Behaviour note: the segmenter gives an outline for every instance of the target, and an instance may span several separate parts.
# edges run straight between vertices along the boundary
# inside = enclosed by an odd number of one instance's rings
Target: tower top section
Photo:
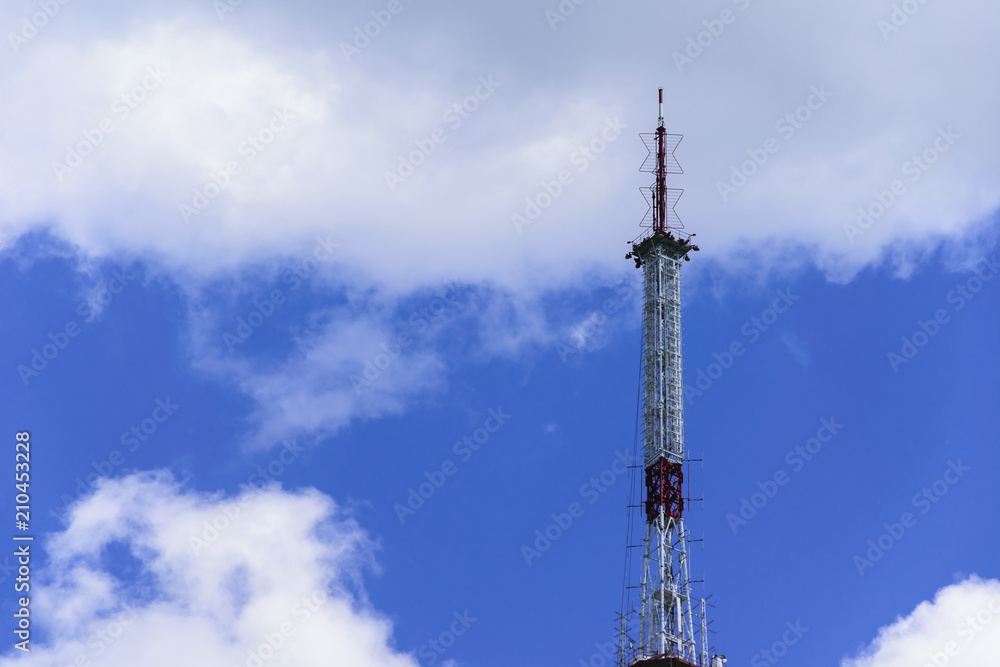
[[[684,135],[666,133],[663,111],[663,87],[658,89],[659,99],[659,116],[656,130],[652,133],[641,133],[640,137],[649,152],[639,171],[654,173],[653,185],[640,188],[649,206],[640,226],[646,230],[633,242],[633,252],[627,254],[626,258],[635,259],[637,267],[641,266],[642,259],[654,247],[663,248],[670,254],[687,259],[690,251],[697,251],[698,247],[692,243],[693,234],[684,233],[684,226],[674,209],[684,190],[668,187],[666,183],[668,174],[684,174],[674,154]]]
[[[685,464],[689,462],[686,447],[681,315],[681,277],[683,262],[697,249],[673,209],[683,191],[666,187],[667,175],[684,173],[673,154],[682,137],[666,133],[663,115],[663,89],[659,90],[660,113],[655,133],[640,135],[650,152],[641,170],[654,173],[654,185],[642,189],[650,205],[640,240],[634,241],[629,254],[643,271],[642,360],[640,380],[642,419],[637,424],[635,447],[637,459],[640,438],[642,443],[641,466],[633,466],[626,540],[626,558],[619,623],[618,667],[723,667],[726,658],[710,653],[706,598],[694,599],[687,547],[692,539],[685,525],[684,511],[691,498],[685,494]]]
[[[658,128],[664,128],[663,105],[663,89],[661,86],[658,90],[659,94],[659,109]]]

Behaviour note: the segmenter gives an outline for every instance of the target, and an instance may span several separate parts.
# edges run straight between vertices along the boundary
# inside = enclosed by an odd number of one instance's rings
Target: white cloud
[[[663,6],[651,0],[624,14],[612,5],[587,4],[553,31],[538,3],[512,2],[500,9],[412,5],[349,63],[338,45],[371,17],[359,8],[294,4],[278,9],[245,3],[223,22],[203,3],[98,3],[85,14],[74,3],[0,68],[5,91],[0,120],[8,138],[0,149],[0,247],[42,227],[74,245],[83,256],[141,257],[179,283],[196,286],[218,279],[240,282],[246,271],[307,255],[318,237],[340,244],[336,262],[320,268],[318,283],[390,301],[454,279],[505,295],[483,310],[478,352],[513,357],[561,335],[538,304],[559,289],[615,283],[634,271],[622,255],[646,209],[638,190],[650,177],[636,172],[646,153],[635,134],[655,126],[655,85],[665,85],[668,129],[687,135],[677,154],[687,173],[670,181],[686,191],[677,209],[703,248],[695,260],[715,259],[733,273],[767,275],[812,261],[838,281],[887,256],[899,275],[909,274],[945,239],[962,246],[1000,205],[1000,96],[979,76],[1000,66],[1000,45],[990,28],[1000,20],[1000,5],[982,0],[923,4],[901,29],[884,40],[876,22],[890,15],[893,5],[854,0],[828,5],[740,0],[723,3],[737,18],[679,73],[672,61],[720,10],[696,4]],[[261,401],[257,416],[264,440],[277,440],[291,430],[332,431],[353,418],[397,412],[417,394],[444,384],[444,356],[430,347],[392,367],[390,376],[365,402],[353,397],[346,379],[378,350],[342,348],[393,332],[362,314],[309,329],[288,358],[258,365],[200,360]],[[716,191],[719,183],[772,137],[780,148],[725,202]],[[906,191],[851,244],[844,229],[896,179],[903,179]],[[384,177],[438,129],[448,138],[392,192]],[[79,166],[59,179],[52,168],[108,118],[114,126]],[[959,137],[913,182],[903,166],[950,128]],[[823,87],[833,94],[791,133],[775,125]],[[518,234],[510,216],[547,197],[553,202]],[[179,208],[215,191],[214,178],[225,185],[204,210],[185,221]],[[456,127],[447,109],[469,99],[476,108]],[[263,150],[250,149],[247,137],[271,131],[282,128]],[[626,125],[612,142],[600,138],[615,117]],[[606,148],[592,160],[580,160],[582,144]],[[565,169],[573,182],[554,186]],[[234,161],[239,174],[219,176]]]
[[[248,18],[267,21],[266,9],[240,8],[246,23],[221,22],[203,7],[184,6],[70,38],[52,27],[0,68],[0,78],[12,93],[0,107],[0,119],[11,138],[0,152],[0,230],[6,239],[44,225],[91,254],[124,250],[162,261],[176,273],[203,275],[294,253],[318,234],[333,234],[355,279],[401,291],[450,279],[540,290],[570,282],[582,270],[625,271],[616,247],[635,234],[645,205],[635,190],[649,179],[635,172],[645,153],[634,134],[655,126],[654,85],[667,84],[668,126],[688,135],[677,155],[688,172],[673,182],[687,191],[678,209],[709,257],[727,257],[753,247],[780,262],[765,249],[794,247],[835,275],[847,275],[901,243],[923,246],[957,234],[1000,207],[1000,139],[993,130],[1000,97],[983,86],[979,72],[995,70],[1000,50],[990,31],[1000,8],[984,0],[926,4],[900,31],[884,41],[875,23],[892,10],[856,0],[830,7],[731,2],[738,19],[680,74],[663,48],[681,50],[718,11],[699,6],[645,7],[649,21],[601,7],[582,7],[556,34],[532,35],[529,52],[511,52],[508,41],[481,40],[468,54],[470,27],[440,35],[432,54],[418,47],[428,13],[443,11],[445,26],[458,20],[447,10],[428,7],[403,15],[361,55],[348,64],[331,38],[316,37],[317,25],[345,37],[362,17],[344,9],[282,16],[285,31],[266,38]],[[575,178],[535,222],[518,235],[509,219],[566,168]],[[842,227],[899,177],[907,189],[852,245]],[[383,175],[440,127],[448,139],[393,193]],[[773,136],[781,148],[725,203],[716,185]],[[106,117],[115,129],[60,183],[51,166]],[[178,209],[232,160],[242,169],[204,211],[184,222]],[[599,136],[607,118],[620,117],[627,127],[581,174],[570,158],[575,149]],[[903,163],[928,148],[950,126],[959,138],[913,183]],[[240,147],[249,134],[265,130],[277,108],[296,116],[252,161]],[[113,104],[158,66],[168,73],[124,119],[116,117]],[[833,95],[788,137],[775,124],[824,86]],[[457,128],[444,118],[451,104],[470,98],[490,74],[500,83]],[[507,10],[550,29],[537,5],[514,3]],[[594,53],[595,40],[621,44],[620,51]],[[561,63],[557,74],[538,64],[548,57]],[[82,20],[66,8],[60,25]]]
[[[550,301],[517,297],[509,291],[448,285],[414,299],[365,303],[365,295],[350,295],[342,305],[315,310],[291,328],[290,346],[280,332],[281,345],[262,350],[250,321],[266,329],[280,326],[261,316],[251,319],[247,312],[256,314],[250,294],[241,295],[245,310],[235,317],[220,320],[212,309],[203,304],[190,310],[191,352],[194,366],[231,384],[253,400],[253,430],[245,439],[252,448],[274,447],[283,439],[302,436],[327,437],[354,421],[399,414],[427,395],[447,389],[450,365],[482,362],[498,358],[517,362],[543,355],[558,356],[563,362],[604,347],[615,332],[638,323],[640,285],[626,283],[594,293],[583,310]],[[233,337],[241,332],[249,334],[243,343]]]
[[[0,226],[6,239],[46,226],[90,255],[122,250],[161,262],[177,277],[203,277],[298,252],[317,235],[330,236],[345,249],[340,263],[355,270],[354,280],[392,286],[395,292],[451,278],[524,282],[510,264],[525,246],[507,219],[516,201],[504,174],[525,172],[546,176],[567,156],[575,141],[600,130],[609,109],[578,100],[556,109],[566,127],[540,136],[489,137],[466,150],[442,144],[433,161],[391,194],[383,175],[438,126],[446,128],[454,145],[463,131],[475,138],[475,132],[443,120],[449,104],[485,89],[477,77],[416,92],[397,82],[378,82],[329,54],[265,46],[200,19],[176,17],[149,21],[146,26],[96,42],[42,42],[0,71],[9,89],[17,91],[18,105],[0,106],[0,118],[18,136],[0,152]],[[524,111],[524,102],[483,100],[482,104],[514,105]],[[246,139],[258,134],[261,150]],[[100,131],[102,120],[112,131]]]
[[[233,497],[211,496],[182,489],[168,473],[157,472],[104,481],[94,495],[75,505],[65,530],[52,536],[46,547],[52,562],[34,578],[47,583],[33,588],[32,619],[45,627],[49,639],[43,645],[33,644],[29,655],[15,650],[0,659],[0,665],[22,664],[61,667],[85,656],[87,664],[118,665],[319,665],[340,664],[361,667],[416,667],[416,660],[391,648],[391,624],[345,587],[371,559],[372,546],[364,532],[327,497],[312,489],[291,493],[274,487]],[[108,564],[108,549],[116,545],[125,547],[153,589],[143,593],[116,575],[123,566]]]
[[[332,434],[354,419],[370,419],[403,412],[415,395],[442,388],[445,384],[445,367],[439,356],[424,344],[401,345],[393,331],[364,320],[337,319],[321,324],[297,341],[296,350],[282,363],[270,370],[262,370],[258,364],[222,362],[211,365],[214,370],[233,377],[254,400],[257,406],[252,418],[258,427],[253,440],[262,446],[271,446],[290,434],[305,433]]]
[[[242,295],[246,308],[239,319],[220,320],[216,311],[203,303],[189,312],[191,353],[194,366],[229,383],[254,400],[255,409],[249,417],[254,426],[246,441],[252,447],[273,447],[283,439],[302,435],[331,436],[355,419],[365,420],[401,413],[420,396],[447,387],[447,367],[439,347],[460,319],[478,310],[472,293],[441,289],[411,310],[402,310],[398,301],[365,304],[366,295],[352,295],[346,304],[314,310],[290,328],[289,341],[279,328],[280,346],[260,345],[254,325],[275,329],[280,326],[259,315],[249,295]],[[293,291],[284,289],[282,303],[272,308],[269,301],[261,307],[272,312],[285,307],[284,300],[292,298]],[[261,291],[265,299],[269,288]]]
[[[879,630],[878,637],[855,657],[843,660],[840,667],[978,667],[995,663],[1000,653],[1000,581],[972,576],[966,580],[940,589],[932,601],[921,602],[908,617],[897,619],[893,624]]]

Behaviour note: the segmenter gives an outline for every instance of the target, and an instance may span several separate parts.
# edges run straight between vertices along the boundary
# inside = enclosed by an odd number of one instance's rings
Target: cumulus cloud
[[[644,2],[628,13],[613,5],[587,4],[555,24],[540,5],[525,0],[492,6],[410,4],[359,52],[346,59],[342,47],[371,16],[355,6],[297,2],[275,7],[245,3],[221,18],[203,2],[121,4],[97,0],[85,11],[73,3],[0,65],[5,91],[0,118],[9,138],[0,149],[0,248],[40,228],[67,242],[85,259],[113,256],[140,260],[196,292],[206,282],[242,281],[249,269],[307,256],[318,237],[339,245],[337,261],[320,270],[321,284],[393,301],[452,280],[506,295],[481,311],[481,354],[513,356],[582,328],[554,323],[539,303],[560,290],[616,283],[633,270],[622,256],[647,208],[637,189],[650,179],[637,171],[646,151],[634,135],[655,127],[655,86],[665,85],[667,127],[686,136],[677,153],[686,173],[670,180],[686,192],[677,209],[703,248],[697,260],[714,259],[729,272],[763,275],[812,262],[836,280],[848,280],[863,267],[889,259],[900,275],[913,271],[944,241],[981,256],[980,225],[1000,208],[1000,98],[978,75],[1000,66],[1000,46],[989,28],[1000,20],[1000,6],[983,0],[918,4],[914,14],[892,19],[893,5],[851,0],[831,5],[735,0],[713,7]],[[198,363],[236,381],[260,402],[257,423],[329,432],[352,418],[398,412],[415,395],[443,384],[442,350],[426,349],[391,368],[367,400],[358,399],[345,381],[379,351],[369,346],[353,356],[341,348],[393,333],[364,313],[316,325],[295,341],[295,356],[238,364],[206,357]],[[600,337],[573,338],[581,349],[601,345]],[[263,426],[263,439],[276,440],[281,429]]]
[[[517,280],[510,264],[523,246],[505,216],[486,215],[512,206],[504,173],[548,173],[578,141],[601,129],[610,107],[579,99],[554,109],[565,127],[541,136],[483,136],[471,150],[442,145],[434,157],[437,166],[421,169],[392,191],[384,177],[426,142],[435,128],[446,128],[454,146],[472,120],[447,112],[451,104],[471,96],[477,104],[511,105],[526,113],[528,101],[494,100],[508,83],[488,72],[456,83],[431,85],[422,91],[368,77],[329,52],[261,46],[248,36],[222,29],[216,23],[181,12],[99,41],[39,42],[0,72],[19,99],[19,106],[0,108],[1,119],[18,128],[17,139],[0,152],[0,218],[6,240],[43,226],[92,255],[124,250],[163,264],[177,277],[207,277],[296,252],[316,235],[331,235],[345,249],[340,262],[356,270],[355,280],[388,285],[399,291],[449,278]],[[23,113],[25,108],[43,110],[44,119]]]
[[[236,299],[245,309],[227,317],[219,317],[219,301],[194,305],[189,312],[191,353],[195,367],[227,382],[253,400],[252,429],[245,441],[252,448],[274,447],[283,439],[300,436],[329,437],[355,420],[366,420],[402,413],[423,396],[447,389],[450,364],[479,363],[498,358],[517,361],[553,353],[565,362],[604,347],[615,333],[639,321],[641,286],[633,281],[593,292],[580,308],[563,303],[566,291],[547,298],[517,298],[510,291],[448,284],[409,299],[368,301],[369,295],[349,295],[337,306],[317,308],[288,328],[289,338],[279,332],[280,346],[257,345],[257,327],[278,329],[279,325],[267,320],[293,292],[281,291],[282,303],[275,305],[264,288],[257,296],[241,292]]]
[[[204,275],[295,251],[309,238],[332,232],[356,278],[401,292],[448,278],[528,289],[567,283],[582,269],[624,272],[613,244],[634,236],[645,205],[635,189],[647,184],[636,170],[645,153],[634,134],[655,126],[655,84],[666,84],[668,127],[688,135],[677,154],[688,173],[673,183],[687,191],[678,208],[709,256],[723,258],[751,247],[778,263],[777,251],[792,247],[835,275],[847,275],[895,248],[920,249],[962,232],[1000,207],[1000,139],[993,130],[1000,97],[983,88],[977,72],[996,69],[1000,50],[990,32],[1000,8],[984,0],[925,5],[887,38],[879,26],[893,11],[857,0],[825,7],[740,0],[726,6],[736,18],[688,63],[675,60],[719,13],[701,5],[644,8],[648,21],[609,7],[584,6],[553,31],[536,3],[505,5],[510,21],[494,24],[489,13],[457,16],[449,7],[411,7],[359,56],[347,61],[330,34],[348,37],[363,18],[343,8],[282,13],[282,30],[266,35],[258,25],[274,18],[261,8],[221,21],[203,7],[180,3],[170,10],[140,3],[132,11],[146,19],[68,34],[50,27],[0,67],[10,97],[0,107],[0,118],[12,137],[0,152],[0,227],[6,240],[43,225],[90,254],[124,250],[161,261],[178,273]],[[478,30],[526,30],[527,47],[512,51],[508,40],[468,40]],[[531,202],[542,203],[540,214],[519,232],[510,216],[531,211]],[[858,207],[875,211],[860,235],[844,230],[858,218]],[[401,172],[401,162],[422,163],[391,188],[385,174]],[[599,37],[622,47],[599,55],[591,47]],[[86,152],[69,173],[55,166]],[[66,6],[60,24],[83,21]],[[538,62],[558,57],[559,74]],[[431,30],[431,17],[454,30]],[[558,184],[564,170],[573,182]]]
[[[189,342],[194,366],[226,382],[253,399],[252,430],[245,440],[253,447],[273,447],[282,439],[301,435],[330,436],[355,419],[366,420],[403,412],[418,397],[447,387],[447,353],[468,359],[477,343],[473,340],[459,342],[457,334],[469,321],[486,320],[495,299],[476,290],[450,284],[408,300],[380,299],[368,294],[337,295],[340,304],[308,310],[283,331],[278,324],[267,319],[284,308],[302,282],[292,282],[292,288],[275,289],[265,280],[267,287],[255,296],[240,294],[234,300],[245,308],[223,318],[219,295],[205,299],[189,309]],[[258,340],[270,334],[278,334],[279,345]],[[317,292],[325,298],[328,294],[321,286]],[[257,335],[259,327],[273,330]]]
[[[976,667],[995,663],[1000,651],[1000,581],[972,576],[964,581],[942,588],[931,601],[922,602],[910,614],[879,630],[878,636],[855,657],[844,659],[840,667]]]
[[[416,394],[442,388],[445,384],[445,365],[437,353],[412,337],[403,345],[396,331],[368,320],[334,317],[318,324],[295,340],[295,348],[286,359],[275,363],[260,364],[246,359],[233,359],[222,356],[203,356],[196,362],[202,367],[232,381],[254,399],[256,407],[252,417],[257,428],[251,439],[258,446],[273,446],[282,438],[303,433],[323,435],[334,433],[354,419],[370,419],[403,412]]]
[[[0,663],[61,667],[69,664],[142,665],[344,665],[370,667],[416,667],[416,660],[392,648],[390,623],[352,593],[352,581],[372,558],[372,545],[364,532],[327,497],[314,490],[288,492],[274,486],[227,497],[184,490],[168,473],[156,471],[103,482],[93,495],[74,506],[65,530],[50,537],[46,547],[52,562],[40,573],[41,586],[33,589],[32,617],[44,625],[47,639],[24,655],[15,650],[0,658]],[[110,563],[108,554],[117,548],[118,557],[128,559],[130,568]],[[133,578],[121,575],[132,568]]]

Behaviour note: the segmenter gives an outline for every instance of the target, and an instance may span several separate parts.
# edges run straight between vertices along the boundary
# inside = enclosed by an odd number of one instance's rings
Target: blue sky
[[[633,445],[639,362],[640,274],[623,256],[643,214],[640,132],[655,128],[655,89],[666,87],[668,128],[682,133],[679,213],[703,249],[684,268],[685,377],[691,493],[692,571],[712,597],[715,647],[735,665],[921,666],[943,651],[951,666],[979,665],[1000,654],[1000,538],[996,533],[999,284],[996,95],[978,76],[1000,57],[985,27],[999,10],[983,2],[918,6],[891,30],[894,7],[850,2],[834,9],[724,1],[708,6],[648,3],[627,9],[597,3],[462,5],[294,3],[280,8],[222,2],[61,5],[34,33],[23,25],[41,5],[13,1],[5,25],[11,33],[0,76],[17,95],[0,104],[11,137],[0,151],[0,365],[3,432],[31,432],[32,652],[4,647],[1,664],[266,664],[424,665],[603,664],[599,644],[611,641],[621,593],[628,477],[615,472]],[[0,571],[5,615],[19,608],[10,556]],[[381,16],[379,34],[355,53],[341,44]],[[576,514],[549,545],[536,537],[571,511]],[[95,143],[72,169],[67,150]],[[943,50],[929,63],[923,44]]]

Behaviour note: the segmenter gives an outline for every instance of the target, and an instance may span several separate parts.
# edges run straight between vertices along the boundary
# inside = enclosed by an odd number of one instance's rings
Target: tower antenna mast
[[[726,657],[715,654],[709,659],[708,630],[705,600],[693,601],[688,556],[689,534],[685,527],[684,463],[688,461],[685,446],[683,389],[680,271],[690,252],[700,250],[685,233],[674,208],[683,191],[667,188],[667,175],[684,173],[673,154],[683,136],[666,133],[663,112],[663,88],[659,89],[659,119],[655,132],[640,135],[650,153],[640,170],[654,173],[654,185],[642,189],[651,208],[641,224],[646,230],[632,245],[632,251],[625,255],[643,269],[643,301],[641,392],[641,420],[642,464],[633,468],[643,470],[642,502],[630,508],[629,536],[643,534],[642,544],[626,543],[626,577],[619,629],[619,667],[723,667]],[[630,573],[638,571],[638,582],[630,581]],[[635,548],[640,552],[634,569]]]
[[[657,209],[655,231],[660,232],[666,232],[666,200],[665,196],[666,190],[665,139],[666,132],[663,114],[663,89],[662,86],[659,90],[659,112],[658,125],[656,131],[656,155],[657,159],[655,191],[656,195],[655,201]]]

